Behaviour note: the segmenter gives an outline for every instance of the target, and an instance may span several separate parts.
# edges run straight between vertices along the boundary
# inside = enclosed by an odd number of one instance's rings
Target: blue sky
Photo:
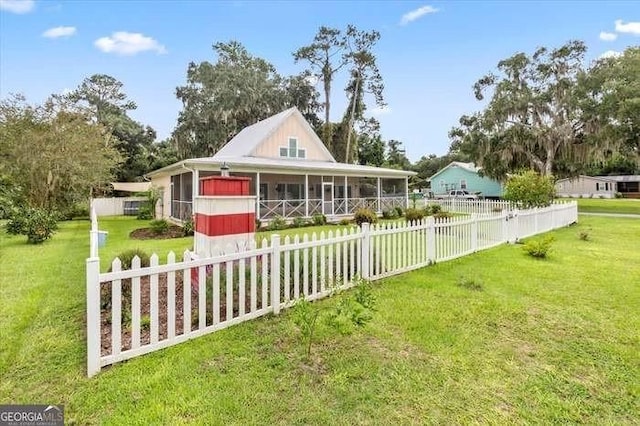
[[[298,73],[303,67],[294,63],[290,52],[310,42],[320,25],[342,28],[351,22],[361,29],[378,29],[382,36],[377,49],[379,65],[384,77],[387,110],[376,111],[384,138],[401,140],[410,159],[414,161],[429,153],[444,154],[449,147],[448,132],[461,115],[482,107],[473,97],[471,87],[476,80],[495,67],[498,61],[520,51],[530,52],[539,46],[558,46],[571,39],[585,40],[589,48],[588,59],[596,58],[606,52],[618,52],[629,46],[640,44],[640,5],[636,2],[545,2],[501,1],[415,2],[411,1],[361,2],[173,1],[112,1],[0,0],[0,98],[12,93],[23,93],[32,102],[41,102],[50,94],[74,88],[86,77],[96,73],[109,74],[123,82],[125,92],[139,105],[132,117],[156,129],[160,138],[167,137],[173,129],[181,106],[175,97],[175,87],[185,83],[187,65],[191,61],[215,60],[211,45],[218,41],[239,40],[254,54],[272,62],[283,76]],[[332,110],[338,120],[346,103],[341,79],[335,86]]]

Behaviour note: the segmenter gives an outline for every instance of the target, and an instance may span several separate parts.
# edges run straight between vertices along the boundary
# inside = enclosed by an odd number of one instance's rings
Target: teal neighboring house
[[[501,182],[484,176],[480,176],[479,169],[472,163],[452,162],[432,176],[428,179],[431,184],[431,190],[435,195],[444,194],[452,190],[466,190],[471,193],[478,193],[481,197],[488,198],[500,198],[503,194],[503,187]]]

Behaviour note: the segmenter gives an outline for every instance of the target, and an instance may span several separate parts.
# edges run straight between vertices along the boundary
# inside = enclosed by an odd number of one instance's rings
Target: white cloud
[[[50,28],[43,33],[42,36],[47,38],[51,38],[70,37],[76,33],[76,28],[71,26],[60,26],[58,27]]]
[[[625,23],[621,20],[615,20],[615,31],[619,33],[626,33],[636,35],[640,35],[640,22],[629,22]]]
[[[428,5],[426,5],[411,11],[407,13],[402,16],[400,24],[405,25],[418,19],[425,15],[438,12],[438,9]]]
[[[391,114],[392,110],[391,107],[387,106],[382,106],[384,107],[376,107],[371,110],[371,114],[374,116],[378,117],[379,116]]]
[[[0,0],[0,10],[5,10],[12,13],[21,14],[27,13],[33,10],[35,6],[34,0]]]
[[[604,32],[600,32],[599,39],[605,41],[614,41],[617,39],[618,35],[615,33],[606,32],[602,31]]]
[[[622,52],[612,50],[608,50],[599,56],[599,59],[612,58],[616,58],[621,56],[622,54]]]
[[[115,54],[131,56],[144,51],[154,51],[159,54],[163,54],[167,52],[165,47],[156,40],[140,33],[120,32],[115,32],[109,37],[103,37],[96,40],[94,44],[97,48],[106,53],[115,53]]]

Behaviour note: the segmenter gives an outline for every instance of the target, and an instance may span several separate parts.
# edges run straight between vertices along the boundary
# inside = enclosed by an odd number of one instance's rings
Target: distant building
[[[486,198],[500,198],[503,194],[503,187],[502,183],[494,179],[479,174],[480,169],[472,163],[466,163],[454,161],[440,170],[428,179],[431,184],[431,190],[435,195],[447,193],[451,190],[465,190],[471,193],[476,193],[480,196]]]
[[[557,195],[561,197],[606,198],[614,198],[616,193],[620,193],[624,198],[640,198],[640,175],[599,176],[591,176],[581,175],[576,177],[561,179],[557,181],[555,186]]]

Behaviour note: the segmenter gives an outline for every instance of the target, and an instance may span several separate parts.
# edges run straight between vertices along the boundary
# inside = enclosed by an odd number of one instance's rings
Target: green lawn
[[[85,377],[84,295],[84,259],[88,252],[87,221],[62,222],[60,232],[42,246],[27,246],[22,239],[0,233],[0,403],[64,403],[68,424],[258,424],[551,423],[629,424],[640,423],[640,261],[640,220],[581,216],[581,224],[555,232],[556,242],[550,260],[540,261],[526,257],[519,246],[505,246],[378,282],[375,286],[378,310],[368,326],[346,337],[324,331],[309,363],[303,361],[303,351],[288,312],[243,324],[108,368],[91,380]],[[101,228],[111,231],[103,259],[131,245],[164,253],[171,248],[179,253],[191,243],[189,239],[127,243],[125,236],[137,223],[129,219],[101,220]],[[461,276],[483,284],[480,292],[456,285]],[[576,234],[589,231],[590,241],[581,241]],[[333,305],[335,298],[320,303]]]
[[[612,213],[635,214],[640,214],[640,199],[609,199],[587,198],[580,199],[573,199],[578,202],[578,208],[579,212],[598,213]]]

